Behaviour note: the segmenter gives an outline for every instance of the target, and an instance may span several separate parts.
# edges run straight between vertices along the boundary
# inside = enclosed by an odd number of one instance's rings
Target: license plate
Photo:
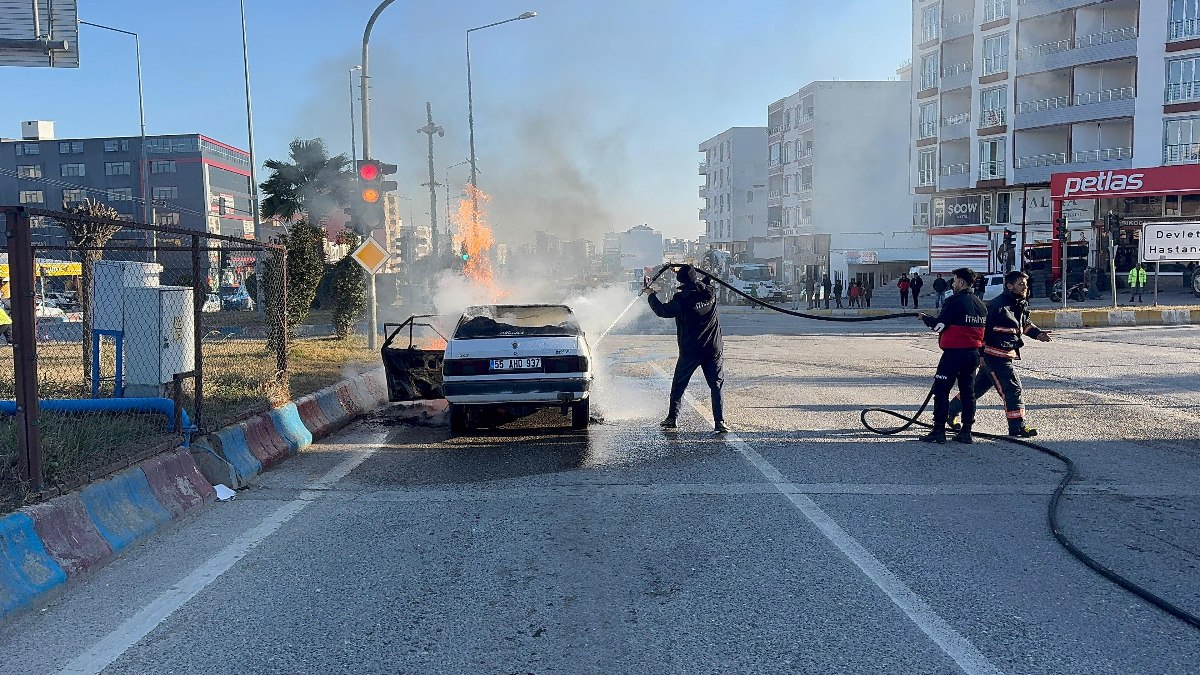
[[[542,368],[542,361],[540,357],[533,357],[529,358],[516,358],[494,359],[491,362],[491,371],[497,371],[533,370]]]

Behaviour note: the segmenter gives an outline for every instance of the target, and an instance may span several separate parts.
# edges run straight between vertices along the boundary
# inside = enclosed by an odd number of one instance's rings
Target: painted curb
[[[17,512],[0,519],[0,616],[6,616],[29,605],[40,597],[66,582],[67,574],[49,554],[35,531],[33,519],[25,513]]]
[[[261,467],[254,475],[270,468],[290,455],[288,444],[275,428],[269,419],[266,413],[251,418],[238,425],[242,430],[251,453],[259,460]]]
[[[288,445],[288,449],[292,455],[309,446],[313,440],[313,434],[304,424],[299,415],[297,407],[292,401],[282,406],[271,410],[268,415],[276,430]]]
[[[171,515],[174,520],[199,506],[216,499],[215,489],[204,479],[187,450],[179,449],[143,461],[140,466],[146,477],[155,498]]]
[[[72,493],[43,503],[27,507],[21,510],[33,519],[36,531],[48,552],[64,570],[68,577],[74,577],[90,569],[101,566],[115,555],[112,548],[92,522],[82,501],[79,493]]]
[[[243,425],[237,425],[211,433],[208,437],[217,456],[230,464],[237,484],[229,486],[236,489],[247,485],[252,478],[262,471],[262,463],[251,451],[248,444]],[[213,477],[206,474],[206,478],[211,482]]]
[[[1200,309],[1180,308],[1123,308],[1119,309],[1103,308],[1091,308],[1074,310],[1033,310],[1030,316],[1032,322],[1040,326],[1062,328],[1136,326],[1177,325],[1200,324]]]
[[[79,494],[90,519],[115,553],[118,553],[172,520],[172,514],[158,502],[140,465],[88,486]]]

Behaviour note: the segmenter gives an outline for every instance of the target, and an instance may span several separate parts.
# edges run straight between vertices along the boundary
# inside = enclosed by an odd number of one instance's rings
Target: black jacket
[[[664,303],[654,294],[649,295],[648,301],[651,308],[657,316],[664,318],[674,318],[676,322],[678,344],[681,356],[720,356],[723,350],[723,346],[714,293],[710,287],[701,282],[696,282],[682,287],[669,302]]]
[[[939,334],[939,347],[944,350],[953,349],[972,349],[977,350],[982,347],[988,310],[984,303],[968,289],[952,296],[944,302],[938,317],[925,316],[921,318],[929,328],[935,328],[939,323],[945,325]]]
[[[945,279],[941,277],[936,277],[932,283],[932,287],[935,293],[939,294],[944,293],[948,286],[948,285]]]
[[[1030,312],[1027,301],[1015,297],[1007,290],[989,303],[985,328],[983,353],[989,356],[1012,359],[1020,359],[1019,351],[1023,344],[1022,335],[1027,334],[1036,339],[1043,331],[1030,321]]]

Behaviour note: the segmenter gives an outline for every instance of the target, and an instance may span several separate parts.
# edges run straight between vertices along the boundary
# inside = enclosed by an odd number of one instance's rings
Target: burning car
[[[590,349],[583,331],[570,308],[564,305],[483,305],[468,308],[462,315],[445,349],[443,365],[443,391],[448,402],[451,428],[457,432],[465,430],[476,413],[501,408],[510,412],[550,407],[571,408],[573,429],[586,429],[590,414],[590,389],[593,378]]]

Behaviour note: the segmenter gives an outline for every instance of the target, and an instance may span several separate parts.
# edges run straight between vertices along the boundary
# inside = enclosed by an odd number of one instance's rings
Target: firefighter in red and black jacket
[[[1020,358],[1020,350],[1023,345],[1022,335],[1026,335],[1043,342],[1050,342],[1050,333],[1040,329],[1031,322],[1028,304],[1028,275],[1021,271],[1012,271],[1005,276],[1005,292],[989,303],[984,335],[983,362],[974,385],[976,398],[982,395],[993,386],[1002,397],[1008,422],[1009,435],[1026,438],[1036,436],[1038,431],[1026,424],[1022,396],[1022,385],[1013,363]],[[957,417],[963,409],[962,402],[956,399],[951,402],[948,426],[958,429]]]
[[[974,381],[979,365],[979,353],[983,343],[987,306],[971,292],[976,274],[970,268],[960,268],[953,271],[952,284],[954,295],[945,302],[936,318],[923,313],[917,315],[927,326],[939,333],[939,346],[943,352],[937,368],[933,390],[934,402],[933,429],[920,440],[928,442],[945,443],[950,391],[957,381],[962,408],[962,425],[955,437],[959,442],[972,443],[971,429],[975,415]]]

